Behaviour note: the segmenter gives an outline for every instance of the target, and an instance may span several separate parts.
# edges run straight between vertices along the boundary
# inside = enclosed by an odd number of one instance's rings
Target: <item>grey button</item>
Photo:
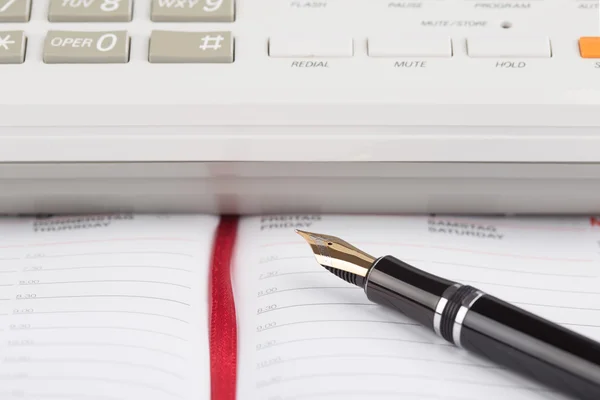
[[[30,18],[31,0],[0,0],[0,22],[28,22]]]
[[[132,17],[133,0],[50,0],[48,19],[52,22],[130,22]]]
[[[0,31],[0,64],[19,64],[24,62],[25,55],[26,39],[25,35],[23,31]]]
[[[234,40],[231,32],[187,32],[165,31],[153,31],[150,38],[149,53],[149,62],[154,63],[232,63],[234,60]]]
[[[157,22],[233,22],[235,18],[235,0],[151,0],[151,20]]]
[[[81,32],[73,31],[50,31],[47,36],[44,44],[43,57],[44,62],[53,64],[58,63],[127,63],[129,59],[130,40],[126,31]]]

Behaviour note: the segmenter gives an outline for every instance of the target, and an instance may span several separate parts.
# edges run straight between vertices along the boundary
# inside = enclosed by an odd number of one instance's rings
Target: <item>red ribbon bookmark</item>
[[[234,216],[221,216],[214,241],[209,285],[210,305],[210,313],[209,317],[210,335],[211,400],[235,400],[236,396],[237,361],[237,331],[235,305],[231,280],[231,273],[233,254],[237,235],[238,217]]]

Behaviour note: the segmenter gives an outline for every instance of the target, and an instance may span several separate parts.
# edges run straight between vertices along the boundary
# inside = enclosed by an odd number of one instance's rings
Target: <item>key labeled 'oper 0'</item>
[[[49,64],[70,63],[128,63],[129,57],[130,39],[126,31],[88,32],[60,31],[50,31],[47,36],[44,45],[43,58],[44,62]]]

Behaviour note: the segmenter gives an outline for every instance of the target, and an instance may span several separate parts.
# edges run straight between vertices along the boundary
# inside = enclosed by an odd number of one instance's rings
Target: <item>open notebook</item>
[[[237,400],[345,399],[509,399],[564,399],[560,396],[452,346],[398,314],[369,303],[361,291],[323,270],[314,260],[305,242],[292,231],[297,228],[340,236],[376,256],[390,254],[422,268],[480,288],[600,341],[600,227],[590,223],[590,218],[529,219],[404,216],[353,216],[301,215],[240,218],[232,266],[238,338]],[[92,217],[7,218],[0,221],[0,399],[198,400],[211,398],[209,333],[223,328],[218,325],[209,327],[209,271],[219,216],[163,216],[118,214]]]

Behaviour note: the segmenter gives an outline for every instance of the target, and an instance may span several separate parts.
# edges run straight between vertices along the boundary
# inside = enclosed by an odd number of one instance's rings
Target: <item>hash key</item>
[[[149,53],[149,62],[154,63],[233,63],[234,59],[234,40],[231,32],[192,32],[170,31],[153,31],[150,38]]]

